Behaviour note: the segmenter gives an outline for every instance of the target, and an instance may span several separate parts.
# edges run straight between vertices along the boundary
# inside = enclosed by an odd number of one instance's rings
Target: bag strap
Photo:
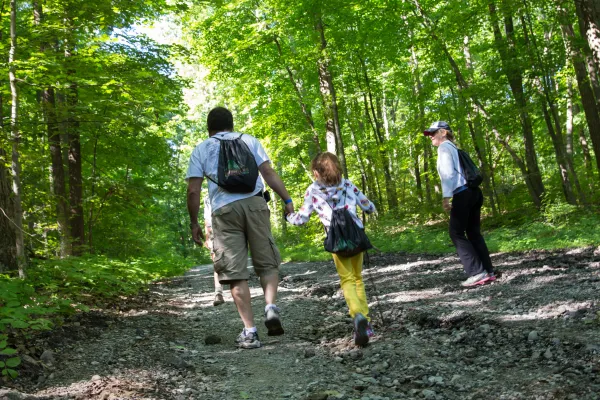
[[[216,137],[215,138],[216,134],[209,138],[211,138],[217,140],[220,142],[224,140],[228,140],[226,139],[221,139]],[[240,135],[235,139],[238,139],[242,137],[244,133],[240,133]],[[230,132],[226,132],[224,133],[228,133]]]
[[[460,152],[459,154],[460,149],[450,140],[447,140],[455,149],[457,152],[458,159],[459,161],[459,166],[460,164],[462,169],[463,168],[460,162]],[[462,176],[465,181],[467,180],[464,174],[464,173],[462,173],[454,167],[455,171]],[[464,170],[462,171],[464,172]]]
[[[218,182],[217,182],[211,178],[207,175],[205,173],[205,177],[207,178],[211,181],[217,185],[218,185]],[[216,134],[209,138],[211,138],[217,140],[219,143],[222,142],[223,139],[220,139],[214,136],[216,136]]]

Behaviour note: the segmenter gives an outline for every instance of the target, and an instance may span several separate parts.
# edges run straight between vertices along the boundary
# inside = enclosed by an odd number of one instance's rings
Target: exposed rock
[[[211,334],[211,335],[206,336],[204,341],[206,345],[213,345],[221,343],[222,341],[221,337],[214,335]]]
[[[46,350],[41,354],[40,359],[40,361],[49,366],[51,366],[55,364],[55,360],[54,353],[50,350]]]

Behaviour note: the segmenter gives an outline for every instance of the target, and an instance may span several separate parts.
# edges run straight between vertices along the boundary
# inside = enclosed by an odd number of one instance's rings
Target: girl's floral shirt
[[[363,227],[362,221],[358,217],[356,211],[357,206],[368,214],[370,214],[376,211],[374,204],[348,179],[343,179],[341,183],[337,186],[325,186],[317,182],[313,182],[307,189],[304,196],[304,204],[297,212],[288,214],[287,221],[294,225],[303,225],[308,221],[313,211],[317,213],[321,221],[325,227],[329,227],[331,222],[332,208],[337,209],[345,207],[350,213],[359,227]]]

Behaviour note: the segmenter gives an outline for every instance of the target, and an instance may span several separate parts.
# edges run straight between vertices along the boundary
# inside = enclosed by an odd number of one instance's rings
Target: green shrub
[[[587,209],[563,203],[546,203],[541,212],[533,208],[521,209],[491,217],[487,216],[482,219],[482,231],[491,252],[526,251],[536,249],[544,249],[548,250],[596,245],[600,244],[600,232],[597,228],[600,223],[600,215],[597,209]],[[367,232],[373,244],[384,252],[434,253],[454,253],[455,249],[448,235],[449,215],[440,212],[436,220],[422,221],[415,216],[406,214],[401,219],[390,214],[382,217],[375,221],[369,221],[366,226]],[[322,242],[324,237],[323,228],[319,225],[313,225],[316,221],[311,221],[306,228],[288,227],[286,236],[277,231],[277,243],[281,250],[284,261],[313,261],[330,259],[330,255],[323,250]]]

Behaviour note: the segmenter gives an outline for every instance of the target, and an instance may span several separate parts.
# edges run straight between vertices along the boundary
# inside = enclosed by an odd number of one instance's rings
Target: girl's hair
[[[455,142],[455,137],[453,132],[449,130],[444,129],[444,130],[446,133],[445,137],[452,142]]]
[[[335,186],[340,184],[342,179],[342,168],[336,155],[328,152],[319,153],[311,162],[311,170],[319,173],[319,182],[327,186]]]

